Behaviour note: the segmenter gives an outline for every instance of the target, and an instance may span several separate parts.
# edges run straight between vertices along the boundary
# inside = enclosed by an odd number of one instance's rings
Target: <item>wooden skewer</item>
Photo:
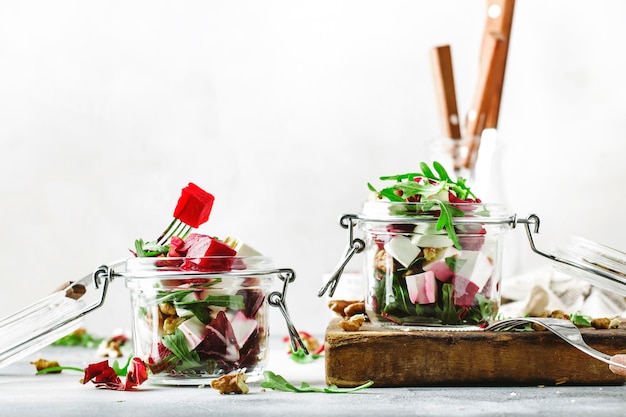
[[[515,0],[487,0],[487,19],[483,35],[481,60],[489,59],[489,38],[494,37],[500,39],[503,43],[499,49],[497,54],[493,59],[494,66],[491,96],[488,100],[488,104],[483,128],[497,128],[498,121],[508,52],[510,40]]]
[[[480,144],[480,137],[484,129],[497,127],[499,115],[502,92],[515,0],[487,0],[487,16],[481,50],[481,55],[479,77],[477,88],[472,106],[468,114],[466,125],[465,136],[468,142],[467,154],[463,166],[471,170],[475,166]]]
[[[452,60],[450,45],[443,45],[431,48],[431,58],[437,101],[442,122],[442,126],[445,136],[454,139],[461,139],[461,132],[458,113]]]
[[[480,143],[480,137],[485,126],[485,122],[487,115],[488,104],[494,89],[494,73],[496,69],[494,61],[504,43],[499,39],[495,37],[490,37],[487,46],[487,59],[484,59],[481,66],[477,88],[472,106],[468,114],[466,123],[465,136],[468,142],[467,153],[463,167],[471,170],[475,165]]]

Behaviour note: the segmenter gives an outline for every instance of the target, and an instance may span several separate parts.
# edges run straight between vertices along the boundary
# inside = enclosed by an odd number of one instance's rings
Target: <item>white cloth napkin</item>
[[[626,316],[626,298],[616,294],[594,286],[579,278],[557,271],[551,267],[544,267],[520,275],[503,278],[501,295],[503,302],[500,309],[499,315],[504,318],[509,317],[517,317],[527,315],[538,315],[543,311],[561,310],[568,314],[580,313],[594,318],[605,317]]]

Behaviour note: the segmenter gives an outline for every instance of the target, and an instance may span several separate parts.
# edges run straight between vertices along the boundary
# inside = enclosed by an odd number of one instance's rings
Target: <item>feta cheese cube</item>
[[[420,252],[420,248],[413,244],[409,238],[401,235],[397,235],[384,245],[384,250],[401,264],[406,267],[407,267],[416,259]]]
[[[412,243],[421,248],[429,247],[434,248],[443,248],[453,246],[453,242],[447,235],[443,234],[426,234],[422,235],[415,235],[412,239]]]

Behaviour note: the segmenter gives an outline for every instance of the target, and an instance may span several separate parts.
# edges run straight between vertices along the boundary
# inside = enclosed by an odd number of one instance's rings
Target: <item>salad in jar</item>
[[[150,380],[157,383],[178,384],[198,384],[204,378],[212,378],[235,372],[243,372],[248,376],[261,375],[267,362],[268,328],[268,293],[276,273],[270,259],[238,239],[229,237],[223,239],[190,231],[208,220],[214,197],[191,183],[183,191],[174,214],[175,219],[165,233],[155,241],[136,240],[133,252],[136,256],[126,261],[126,286],[130,289],[133,317],[133,341],[135,354],[145,362],[151,374]]]
[[[421,162],[419,172],[381,177],[380,181],[391,182],[380,190],[368,183],[372,197],[364,204],[358,220],[366,236],[366,268],[369,283],[366,304],[369,319],[377,324],[417,326],[472,326],[479,325],[495,318],[500,304],[500,293],[502,242],[503,233],[512,227],[513,219],[502,206],[484,203],[472,192],[464,178],[452,179],[441,164],[434,162],[433,169]]]

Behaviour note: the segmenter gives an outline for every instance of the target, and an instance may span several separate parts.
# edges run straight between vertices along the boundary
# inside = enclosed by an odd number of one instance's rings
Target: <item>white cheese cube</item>
[[[449,247],[453,246],[453,242],[447,235],[443,234],[422,234],[416,235],[412,238],[412,243],[417,246],[421,248],[429,247],[434,248],[442,248]]]
[[[457,271],[457,275],[467,278],[477,286],[480,292],[493,273],[493,265],[489,259],[480,251],[462,251],[459,259],[464,262],[459,271]]]
[[[400,235],[394,237],[384,245],[384,250],[404,266],[408,267],[417,257],[420,252],[420,248],[413,244],[410,239],[401,235]]]

